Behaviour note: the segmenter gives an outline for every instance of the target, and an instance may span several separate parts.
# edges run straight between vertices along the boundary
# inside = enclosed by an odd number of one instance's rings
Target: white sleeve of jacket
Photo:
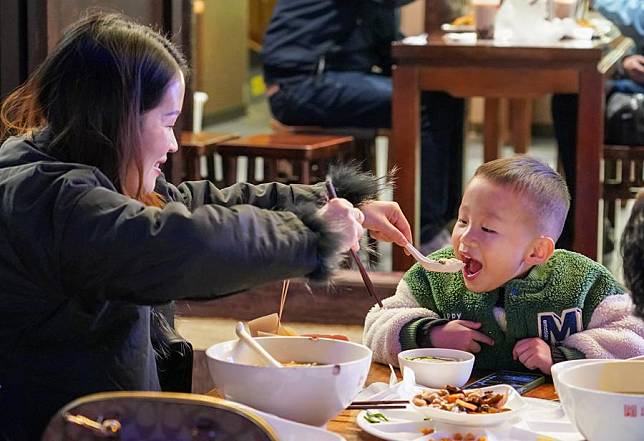
[[[426,317],[440,319],[436,313],[428,309],[420,307],[418,303],[411,293],[408,285],[405,280],[400,280],[395,295],[383,300],[383,309],[375,304],[366,316],[363,337],[363,343],[373,351],[373,360],[382,363],[390,363],[398,367],[397,355],[401,350],[399,335],[404,325],[413,320]]]
[[[644,354],[644,321],[633,315],[633,304],[630,294],[624,294],[608,296],[599,304],[593,313],[587,330],[570,335],[563,341],[564,346],[580,350],[587,358],[622,359]]]

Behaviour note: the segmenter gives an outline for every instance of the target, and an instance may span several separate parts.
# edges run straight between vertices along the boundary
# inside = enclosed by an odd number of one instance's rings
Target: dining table
[[[356,417],[361,410],[344,410],[339,414],[328,422],[327,426],[327,430],[336,433],[346,439],[346,441],[367,440],[377,440],[380,439],[363,431],[356,423]],[[389,383],[391,372],[389,366],[374,362],[372,362],[365,386],[378,382]],[[550,400],[557,400],[558,397],[552,382],[546,381],[546,382],[523,394],[522,396]],[[488,372],[474,371],[470,379],[472,381],[479,378]],[[401,377],[400,373],[396,368],[396,373],[399,379]]]
[[[549,43],[468,39],[451,40],[448,35],[438,33],[425,38],[406,39],[392,44],[391,53],[394,60],[392,106],[392,129],[390,137],[390,166],[397,165],[399,169],[394,190],[394,197],[409,220],[414,238],[420,238],[420,196],[429,198],[433,195],[420,195],[420,99],[422,91],[444,91],[456,97],[483,97],[487,99],[530,99],[553,93],[578,94],[576,165],[573,220],[573,249],[593,259],[598,256],[598,218],[601,193],[600,180],[600,163],[602,155],[604,108],[604,80],[627,51],[632,43],[617,33],[590,40],[565,40]],[[401,248],[394,248],[392,259],[393,271],[407,270],[413,263],[412,257],[405,254]]]

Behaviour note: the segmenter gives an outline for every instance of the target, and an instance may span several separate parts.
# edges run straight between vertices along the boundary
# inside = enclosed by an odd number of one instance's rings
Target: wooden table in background
[[[409,219],[415,239],[419,240],[420,160],[419,111],[420,93],[425,90],[444,91],[458,97],[482,96],[488,98],[533,98],[552,93],[579,93],[578,110],[576,180],[574,223],[574,250],[595,259],[597,255],[598,217],[598,205],[600,197],[600,162],[603,138],[604,92],[603,73],[620,59],[612,53],[624,46],[616,43],[620,38],[586,41],[571,41],[542,46],[496,44],[492,41],[462,42],[446,42],[441,35],[435,35],[426,44],[418,45],[393,43],[392,54],[396,67],[393,73],[392,132],[390,140],[391,164],[396,164],[401,168],[393,195]],[[405,256],[401,248],[394,247],[393,270],[405,270],[414,263],[411,256]]]
[[[358,410],[345,410],[327,424],[327,429],[344,437],[347,441],[364,440],[378,440],[380,439],[368,434],[358,427],[356,421],[356,417],[360,411]],[[376,363],[372,363],[366,385],[376,382],[389,382],[390,371],[388,366]],[[544,399],[553,400],[558,398],[552,383],[546,383],[524,394],[524,396]]]

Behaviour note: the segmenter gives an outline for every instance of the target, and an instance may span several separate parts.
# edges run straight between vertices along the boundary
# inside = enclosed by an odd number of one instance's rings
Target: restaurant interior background
[[[192,91],[202,91],[209,95],[203,110],[203,130],[243,135],[271,132],[271,118],[267,103],[258,53],[276,0],[0,0],[0,98],[4,96],[23,81],[54,45],[64,27],[74,21],[90,6],[122,11],[144,23],[153,25],[172,35],[185,52],[194,70],[179,126],[186,130],[192,127]],[[285,319],[301,332],[343,333],[355,341],[361,338],[361,321],[372,303],[355,272],[349,271],[339,275],[332,293],[318,293],[312,297],[303,284],[293,283],[285,313]],[[177,320],[178,329],[200,350],[220,340],[234,338],[234,320],[251,318],[274,311],[279,302],[280,284],[273,284],[246,294],[199,304],[187,302],[178,305],[178,312],[184,316]],[[557,154],[549,108],[550,98],[546,96],[531,102],[530,138],[529,153],[557,167]],[[483,117],[483,99],[468,99],[463,178],[467,180],[483,159],[482,135]],[[421,34],[425,29],[425,0],[419,0],[401,9],[401,29],[407,35]],[[373,276],[377,288],[390,293],[400,276],[391,272],[390,246],[379,245],[380,259],[374,263],[373,270],[384,272]],[[433,18],[437,24],[464,14],[468,0],[429,0],[441,16]],[[512,155],[515,134],[508,102],[501,105],[500,130],[504,155]],[[376,172],[383,174],[387,166],[387,137],[378,137],[376,144]],[[612,253],[605,253],[601,258],[618,279],[623,279],[617,242]],[[184,175],[180,151],[166,172],[174,182]],[[614,227],[618,239],[633,202],[623,205]],[[240,179],[244,179],[244,162],[240,161]],[[195,364],[199,364],[200,354],[197,350]]]

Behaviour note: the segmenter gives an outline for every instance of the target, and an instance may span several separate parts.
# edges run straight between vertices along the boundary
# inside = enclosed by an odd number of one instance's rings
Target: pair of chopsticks
[[[287,279],[283,281],[280,302],[278,316],[278,328],[276,331],[278,334],[281,321],[284,306],[290,283],[290,279]]]
[[[366,400],[364,401],[354,401],[346,408],[349,409],[357,410],[372,409],[405,409],[409,401],[407,400]]]
[[[383,304],[375,292],[375,288],[366,270],[357,254],[354,250],[349,250],[350,254],[357,265],[361,276],[369,294],[375,299],[378,305],[382,308]],[[337,197],[335,189],[332,182],[328,179],[326,182],[326,188],[328,195],[329,199],[333,199]]]

